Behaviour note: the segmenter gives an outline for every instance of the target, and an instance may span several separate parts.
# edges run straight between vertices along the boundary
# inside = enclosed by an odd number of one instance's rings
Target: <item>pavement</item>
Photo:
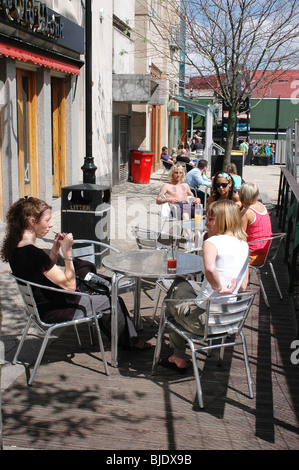
[[[163,181],[161,177],[162,169],[151,175],[150,184],[137,184],[129,182],[113,187],[111,198],[111,213],[110,244],[121,250],[136,249],[136,243],[131,233],[131,226],[136,225],[144,227],[158,228],[160,221],[160,207],[154,203]],[[18,343],[19,335],[24,325],[24,317],[22,303],[12,281],[9,277],[9,266],[0,261],[0,279],[1,283],[0,292],[0,339],[5,345],[5,362],[0,371],[0,379],[1,391],[6,390],[24,371],[23,365],[12,366],[11,362]],[[275,165],[266,167],[254,166],[244,166],[243,179],[248,182],[255,182],[260,190],[260,195],[264,203],[276,204],[278,195],[280,172],[280,166]],[[54,231],[60,231],[60,198],[53,205],[52,213],[53,217]],[[46,249],[51,246],[54,235],[49,233],[49,237],[40,241],[40,246]],[[0,228],[0,244],[4,236],[5,223],[1,223]],[[33,359],[37,354],[33,346],[31,351]],[[2,326],[1,323],[1,312],[2,314]]]
[[[158,228],[160,221],[160,207],[154,202],[164,180],[161,181],[162,169],[151,175],[150,184],[138,184],[127,182],[113,187],[111,198],[111,216],[110,239],[111,245],[121,250],[136,249],[136,243],[131,231],[131,226],[136,225],[144,227]],[[0,268],[2,316],[3,316],[0,339],[5,343],[5,363],[2,369],[1,390],[6,389],[23,371],[23,367],[10,365],[17,343],[17,339],[13,332],[20,331],[19,321],[15,313],[16,309],[22,311],[22,304],[18,297],[7,298],[7,292],[14,289],[13,283],[9,278],[9,267],[6,263],[0,262]],[[280,173],[280,166],[244,166],[243,179],[247,182],[255,182],[260,190],[260,195],[264,203],[277,203]],[[60,220],[60,199],[53,204],[53,230],[57,232],[61,231]],[[40,246],[46,249],[50,247],[55,235],[49,233],[49,237],[40,241]],[[0,228],[0,243],[3,239],[5,223]],[[33,356],[36,351],[32,350]]]

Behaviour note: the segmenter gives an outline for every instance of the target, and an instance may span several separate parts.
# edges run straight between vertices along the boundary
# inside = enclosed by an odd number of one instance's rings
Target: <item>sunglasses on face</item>
[[[222,187],[225,188],[230,184],[228,183],[217,183],[216,186],[218,188]]]

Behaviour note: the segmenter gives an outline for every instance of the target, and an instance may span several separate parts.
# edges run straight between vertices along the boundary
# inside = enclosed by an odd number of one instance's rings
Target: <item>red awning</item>
[[[43,66],[62,71],[67,73],[79,75],[80,74],[80,70],[78,66],[69,64],[58,60],[49,58],[36,53],[27,51],[23,49],[0,43],[0,55],[4,55],[11,58],[27,62],[31,62],[37,65]]]

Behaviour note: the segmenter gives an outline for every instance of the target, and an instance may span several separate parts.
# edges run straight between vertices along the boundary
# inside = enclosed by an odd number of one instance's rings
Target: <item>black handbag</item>
[[[103,277],[93,273],[89,273],[91,274],[90,279],[86,280],[76,276],[76,291],[84,293],[91,295],[110,295],[111,289],[111,285],[110,281]]]

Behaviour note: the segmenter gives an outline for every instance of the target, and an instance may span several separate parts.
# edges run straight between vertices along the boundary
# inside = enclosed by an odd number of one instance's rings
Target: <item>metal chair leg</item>
[[[197,396],[200,408],[204,408],[203,399],[202,389],[201,386],[199,372],[197,365],[196,354],[192,343],[189,343],[191,351],[193,368],[196,382],[197,392]]]
[[[270,308],[269,302],[267,296],[262,280],[261,274],[259,270],[260,269],[256,269],[256,271],[259,281],[260,286],[263,296],[265,302],[267,307]]]
[[[159,292],[156,295],[155,301],[153,314],[152,317],[152,324],[153,326],[154,322],[156,315],[160,299],[161,294],[161,290],[159,288]]]
[[[152,369],[152,375],[155,375],[157,371],[157,367],[159,362],[161,352],[162,342],[163,337],[165,328],[165,322],[164,315],[161,314],[160,322],[157,339],[154,355]]]
[[[271,262],[269,262],[270,267],[274,281],[281,300],[283,299],[283,297],[281,292],[280,287],[277,280],[276,274],[274,270],[274,268]]]
[[[13,359],[12,364],[15,365],[17,361],[18,356],[22,348],[28,332],[31,324],[31,319],[32,317],[30,316],[29,320],[28,320],[25,328],[21,338],[16,352]]]
[[[45,350],[52,331],[51,327],[46,333],[44,338],[36,360],[35,363],[32,373],[28,382],[28,385],[32,385],[33,381],[34,381],[35,375],[40,364]]]
[[[243,351],[245,364],[247,377],[248,383],[249,392],[250,398],[254,398],[254,394],[253,390],[252,383],[250,368],[247,350],[246,340],[243,331],[241,331],[240,334],[240,336],[242,340]]]

